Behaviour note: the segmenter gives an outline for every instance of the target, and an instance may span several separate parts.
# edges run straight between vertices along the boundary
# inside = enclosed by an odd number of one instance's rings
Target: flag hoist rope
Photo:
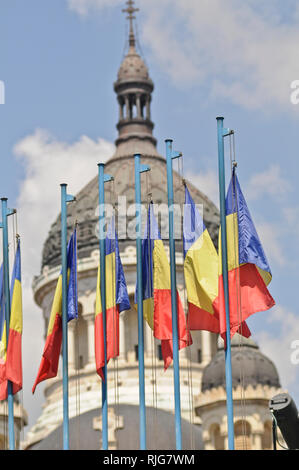
[[[77,449],[80,449],[80,434],[81,436],[80,429],[81,401],[81,395],[80,397],[81,390],[80,377],[81,373],[80,368],[81,370],[80,357],[81,359],[80,336],[79,325],[83,318],[81,318],[82,314],[79,310],[79,305],[78,307],[78,317],[75,321],[75,358],[74,356],[75,364],[75,385],[76,407],[77,429],[77,434],[76,438],[77,442]],[[73,264],[74,266],[75,256],[77,252],[77,239],[78,233],[77,233],[76,240],[76,246],[73,245],[73,252],[72,250],[73,258]],[[76,219],[74,226],[74,229],[77,231],[78,229],[78,223]],[[75,279],[73,279],[74,284],[73,288],[73,292],[76,292],[75,285]],[[75,240],[72,242],[75,243]],[[78,263],[78,257],[77,260]]]
[[[146,414],[145,391],[144,357],[144,329],[143,306],[143,294],[142,257],[142,221],[141,188],[140,177],[141,173],[149,171],[149,166],[140,163],[141,155],[139,154],[134,154],[135,193],[135,205],[136,209],[135,213],[136,221],[136,249],[137,271],[137,282],[138,286],[137,295],[138,334],[138,363],[139,385],[139,430],[140,450],[146,450]]]
[[[192,356],[192,350],[191,352],[192,345],[187,346],[186,354],[187,360],[188,388],[189,412],[190,434],[190,449],[195,451],[194,421],[194,414],[193,391],[193,379]],[[183,231],[184,223],[183,219],[185,198],[185,192],[186,182],[184,176],[183,156],[178,159],[178,170],[179,180],[178,195],[182,193],[182,198],[179,202],[181,210],[180,219],[181,222],[180,227],[180,231],[181,239],[183,236]],[[183,287],[184,303],[183,303],[186,321],[188,341],[191,335],[188,311],[188,304],[184,271],[184,246],[182,241],[182,257],[183,263],[182,267],[183,271]]]
[[[180,381],[179,350],[179,345],[178,316],[177,293],[176,270],[175,240],[174,235],[174,207],[173,203],[174,199],[173,176],[173,160],[178,158],[181,156],[180,152],[173,151],[172,147],[173,139],[165,139],[166,149],[167,188],[169,239],[170,274],[171,288],[171,300],[172,322],[172,334],[173,356],[174,401],[175,405],[175,426],[176,450],[182,450],[182,439],[181,416],[181,404]]]
[[[228,450],[234,450],[234,421],[233,398],[232,370],[231,357],[230,314],[229,290],[228,273],[227,233],[226,224],[227,220],[226,213],[226,198],[225,175],[225,163],[224,140],[226,136],[230,135],[233,131],[223,126],[224,117],[217,117],[218,160],[219,191],[220,213],[221,241],[221,254],[222,276],[223,291],[224,295],[225,315],[226,332],[225,336],[226,340],[225,356],[226,398],[227,423],[228,443]]]
[[[158,427],[157,424],[157,411],[158,407],[157,394],[157,342],[154,336],[154,329],[152,329],[151,334],[151,373],[152,395],[152,405],[153,409],[152,424],[152,442],[153,448],[156,448],[157,442]],[[147,252],[148,256],[148,283],[152,288],[150,293],[152,298],[154,297],[153,272],[152,268],[153,258],[151,261],[151,253],[152,239],[151,218],[148,226],[148,216],[150,208],[150,204],[152,203],[152,195],[151,174],[151,170],[146,173],[146,186],[147,200],[146,223],[147,228],[148,248]],[[150,328],[148,324],[144,328]],[[151,314],[154,315],[154,310]]]
[[[237,266],[236,287],[237,297],[236,295],[237,309],[237,318],[240,325],[238,344],[241,360],[239,363],[239,377],[241,392],[240,403],[242,427],[242,437],[243,449],[247,451],[247,443],[246,436],[247,432],[246,415],[247,417],[246,408],[245,385],[245,378],[243,350],[243,345],[244,347],[242,332],[243,327],[241,286],[240,277],[239,254],[239,237],[238,228],[239,211],[238,196],[236,190],[236,177],[235,173],[237,165],[235,154],[235,135],[234,133],[229,136],[230,154],[231,177],[232,185],[232,204],[233,210],[236,214],[237,219],[233,225],[233,233],[234,241],[233,239],[234,253],[234,265]]]
[[[104,365],[102,368],[103,375],[102,386],[102,450],[108,450],[108,391],[107,368],[107,322],[106,299],[106,231],[105,233],[106,219],[105,193],[104,184],[112,180],[112,176],[104,174],[104,164],[99,162],[98,167],[99,200],[99,238],[100,260],[100,297],[101,301],[103,337],[104,355]]]
[[[112,285],[112,295],[115,302],[113,305],[113,329],[112,333],[113,337],[113,368],[114,390],[114,401],[115,409],[114,413],[115,417],[115,429],[119,429],[119,369],[118,356],[116,355],[117,347],[121,346],[116,344],[117,338],[116,340],[115,327],[117,318],[116,291],[116,242],[115,233],[117,232],[116,221],[116,200],[115,181],[113,178],[110,182],[109,186],[113,186],[110,189],[110,203],[112,207],[113,212],[111,220],[113,221],[112,229],[113,243],[113,248],[112,250],[115,254],[115,260],[112,264],[112,278],[114,281]],[[124,311],[121,315],[125,315]],[[119,335],[118,340],[119,342]]]
[[[3,265],[3,294],[5,309],[5,321],[6,327],[5,331],[6,349],[7,350],[9,331],[10,316],[11,312],[10,286],[9,265],[9,249],[8,218],[15,213],[15,210],[7,208],[7,198],[1,198],[2,219],[1,226],[2,231]],[[16,441],[15,437],[14,414],[14,406],[13,385],[11,381],[7,381],[7,392],[8,414],[8,446],[10,450],[14,450]]]
[[[15,258],[16,254],[16,253],[18,242],[20,239],[20,237],[18,229],[18,214],[17,209],[13,215],[13,237],[14,255]],[[23,441],[24,443],[25,437],[23,416],[24,406],[24,398],[23,387],[19,393],[20,397],[21,410],[21,441]]]

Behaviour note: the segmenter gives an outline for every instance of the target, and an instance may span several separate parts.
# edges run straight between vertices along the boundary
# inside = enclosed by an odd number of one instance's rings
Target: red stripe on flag
[[[208,312],[204,310],[189,302],[188,303],[188,325],[191,330],[204,330],[209,331],[215,333],[219,333],[219,319],[215,315]]]
[[[248,317],[255,313],[267,310],[274,306],[275,302],[268,290],[256,266],[252,264],[246,264],[228,272],[229,292],[230,321],[231,337],[237,332],[241,333],[246,337],[250,336],[250,332],[245,322]],[[222,274],[219,278],[219,295],[213,305],[219,316],[220,333],[224,340],[226,331],[226,321],[223,282]]]
[[[8,382],[6,379],[4,382],[0,383],[0,401],[6,400],[8,398],[8,394],[7,389]],[[21,387],[18,385],[13,383],[13,395],[14,395],[20,391],[22,387]]]
[[[52,333],[47,337],[42,358],[36,380],[33,387],[32,392],[34,394],[37,384],[47,379],[52,378],[57,376],[58,366],[60,353],[61,349],[62,339],[62,319],[60,314],[56,314],[56,316],[53,328]]]
[[[22,387],[22,334],[12,329],[9,329],[9,336],[7,353],[6,370],[6,378],[19,387],[19,391]]]
[[[120,307],[116,306],[106,310],[106,320],[107,342],[107,365],[109,360],[119,356],[119,308]],[[95,349],[96,369],[99,376],[104,380],[103,370],[102,370],[105,364],[104,351],[104,345],[103,326],[102,313],[95,316]]]
[[[156,338],[161,340],[161,348],[164,361],[164,371],[168,368],[171,363],[173,358],[172,323],[171,294],[171,290],[167,289],[154,289],[154,335]],[[178,293],[177,291],[178,322],[178,331],[179,349],[182,349],[192,344],[192,339],[190,333],[187,329],[185,313]]]

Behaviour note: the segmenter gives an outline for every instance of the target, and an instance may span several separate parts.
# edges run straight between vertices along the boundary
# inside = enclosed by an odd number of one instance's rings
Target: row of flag
[[[179,293],[177,293],[179,350],[192,344],[191,330],[205,330],[220,334],[225,341],[227,327],[225,313],[221,259],[221,232],[219,236],[219,255],[200,214],[186,185],[183,227],[184,273],[188,304],[188,312],[186,317]],[[246,337],[250,337],[250,331],[245,320],[254,313],[270,309],[275,303],[269,292],[267,287],[272,278],[271,271],[248,209],[236,175],[234,170],[226,198],[226,217],[227,223],[230,324],[231,337],[237,332]],[[165,370],[169,367],[173,358],[170,270],[168,259],[154,214],[153,203],[149,203],[146,227],[142,243],[143,289],[142,295],[145,320],[153,332],[154,337],[160,341]],[[7,399],[7,382],[12,381],[14,395],[22,388],[22,356],[21,351],[22,317],[21,268],[20,241],[18,240],[11,285],[11,313],[9,326],[8,345],[7,343],[3,281],[3,267],[0,271],[0,400]],[[119,314],[131,308],[123,269],[119,252],[118,241],[113,218],[108,228],[106,238],[106,322],[107,362],[119,355]],[[62,342],[62,273],[59,274],[49,321],[47,336],[38,373],[32,390],[33,394],[39,383],[57,375]],[[75,229],[68,243],[67,254],[68,287],[67,292],[68,322],[78,317],[77,270],[77,237]],[[104,355],[104,339],[100,284],[100,269],[98,269],[96,296],[95,327],[95,357],[97,374],[103,379]],[[138,287],[137,283],[135,295],[136,302]]]

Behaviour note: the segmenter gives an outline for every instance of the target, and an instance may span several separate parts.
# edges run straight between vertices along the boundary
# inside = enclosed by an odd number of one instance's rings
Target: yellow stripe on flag
[[[239,263],[239,233],[238,218],[237,213],[232,213],[234,214],[230,214],[226,217],[227,233],[227,251],[228,267],[228,271],[234,270],[241,266]],[[268,285],[272,279],[272,277],[270,273],[261,269],[258,266],[257,268],[266,285]],[[222,266],[221,259],[222,261],[221,238],[221,228],[219,234],[219,275],[222,275]]]
[[[116,274],[115,251],[106,256],[106,270],[105,268],[106,274],[106,310],[107,310],[116,306]],[[96,310],[95,315],[102,313],[101,297],[100,284],[100,265],[98,269],[97,285],[96,306]]]
[[[168,259],[164,247],[162,240],[154,240],[153,258],[154,270],[154,289],[171,289],[170,273],[170,269]]]
[[[17,279],[15,279],[13,292],[11,308],[10,329],[11,329],[19,333],[22,333],[22,288],[20,281]]]
[[[202,234],[195,242],[188,251],[185,258],[184,267],[185,283],[186,285],[188,301],[198,307],[212,314],[214,313],[213,306],[212,305],[218,294],[218,256],[213,243],[207,230],[205,230]]]
[[[57,314],[62,315],[62,275],[60,275],[58,279],[54,296],[54,299],[52,304],[51,313],[49,321],[47,336],[48,336],[52,333],[54,326]]]
[[[144,318],[148,324],[151,329],[154,330],[154,299],[152,298],[148,298],[143,301],[143,314]]]
[[[238,222],[238,218],[237,213],[234,213],[227,216],[226,215],[227,238],[227,251],[228,271],[235,269],[239,267],[239,245]],[[222,261],[221,238],[221,227],[219,233],[219,246],[218,250],[219,254],[219,275],[222,275]]]

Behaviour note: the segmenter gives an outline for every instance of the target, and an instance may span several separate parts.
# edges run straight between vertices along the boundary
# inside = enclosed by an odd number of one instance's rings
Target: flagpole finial
[[[135,18],[134,13],[139,11],[139,9],[134,7],[134,0],[129,0],[125,3],[127,4],[127,8],[123,9],[122,12],[127,13],[128,13],[127,20],[128,18],[130,26],[129,39],[129,43],[130,47],[135,47],[136,42],[135,37],[133,25],[133,21],[136,17]]]

